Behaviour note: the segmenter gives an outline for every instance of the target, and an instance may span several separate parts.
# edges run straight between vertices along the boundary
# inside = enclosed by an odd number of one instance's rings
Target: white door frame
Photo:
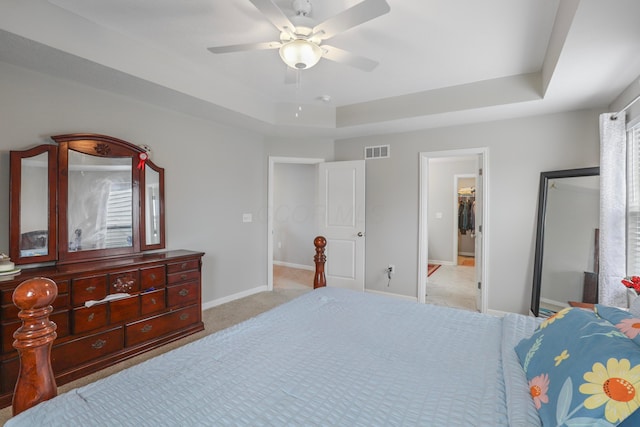
[[[274,179],[274,171],[276,163],[303,164],[316,164],[325,162],[325,159],[319,158],[278,157],[276,156],[269,156],[268,179],[267,222],[268,220],[267,229],[268,234],[267,241],[267,291],[273,291],[273,234],[274,230],[273,217]],[[313,242],[309,242],[310,248]]]
[[[475,148],[428,152],[419,152],[419,159],[420,169],[419,180],[419,236],[418,291],[417,299],[419,303],[426,303],[426,295],[428,254],[428,191],[429,159],[443,157],[457,157],[475,155],[482,155],[481,167],[483,172],[481,181],[483,202],[482,207],[482,219],[483,237],[481,246],[482,254],[481,277],[477,278],[482,284],[481,292],[482,298],[482,307],[478,307],[484,314],[487,310],[488,283],[487,279],[488,275],[489,254],[487,250],[489,238],[489,211],[488,207],[489,193],[489,150],[487,146]]]

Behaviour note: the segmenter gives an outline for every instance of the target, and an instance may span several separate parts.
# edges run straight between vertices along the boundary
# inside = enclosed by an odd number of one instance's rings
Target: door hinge
[[[481,233],[482,233],[482,226],[480,223],[478,226],[478,232]]]
[[[481,176],[483,175],[483,169],[481,168],[479,168],[478,175]]]
[[[477,286],[478,289],[482,289],[481,282],[479,282],[478,281]]]

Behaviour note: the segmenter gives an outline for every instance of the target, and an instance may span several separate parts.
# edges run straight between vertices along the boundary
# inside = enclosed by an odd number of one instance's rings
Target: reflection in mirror
[[[99,157],[81,153],[70,149],[68,153],[68,205],[67,209],[68,223],[68,252],[113,248],[131,247],[133,243],[132,178],[131,157]]]
[[[49,254],[48,245],[49,225],[49,203],[42,202],[49,200],[49,183],[48,179],[49,168],[49,152],[44,152],[35,156],[21,159],[21,177],[20,206],[20,239],[19,243],[20,257],[45,256]]]
[[[161,243],[160,238],[160,197],[159,193],[160,189],[160,173],[154,170],[147,164],[145,168],[145,237],[146,245],[156,245]]]
[[[541,173],[538,221],[538,230],[531,309],[534,314],[547,317],[573,303],[597,303],[598,244],[599,212],[600,201],[598,167],[572,170]]]

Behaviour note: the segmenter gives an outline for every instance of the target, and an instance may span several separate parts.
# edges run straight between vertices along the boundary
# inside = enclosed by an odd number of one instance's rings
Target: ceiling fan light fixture
[[[294,69],[306,69],[316,65],[322,56],[322,50],[317,44],[305,39],[295,39],[282,45],[279,50],[279,53],[283,61],[290,67]]]

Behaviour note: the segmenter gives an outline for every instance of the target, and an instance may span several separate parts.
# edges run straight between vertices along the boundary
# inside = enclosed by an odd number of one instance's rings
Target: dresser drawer
[[[85,302],[91,300],[101,300],[107,295],[107,276],[105,275],[96,276],[76,279],[72,279],[72,305],[77,306],[84,305]]]
[[[168,285],[170,285],[178,283],[192,280],[196,280],[200,278],[200,271],[186,271],[184,272],[174,273],[168,275]]]
[[[155,317],[130,324],[125,326],[125,340],[126,346],[133,346],[144,342],[170,333],[181,329],[199,321],[200,308],[197,304],[186,308],[163,314]]]
[[[191,270],[199,270],[199,266],[200,262],[198,258],[194,260],[189,260],[177,263],[171,263],[167,265],[168,274],[186,271]]]
[[[198,302],[200,297],[199,290],[200,292],[200,286],[198,281],[191,281],[178,285],[167,287],[167,305],[170,307],[178,306],[182,305],[182,306],[193,303]]]
[[[120,293],[131,293],[136,292],[140,290],[140,285],[139,274],[138,270],[134,270],[130,271],[126,271],[114,273],[109,274],[109,294]]]
[[[165,288],[153,291],[144,293],[140,295],[141,305],[141,314],[145,315],[157,312],[162,310],[166,307],[165,298]]]
[[[119,327],[112,330],[93,335],[88,336],[53,347],[51,353],[51,357],[53,369],[56,374],[78,366],[89,361],[115,352],[123,348],[123,328]]]
[[[109,322],[112,324],[128,321],[134,319],[140,315],[140,299],[136,296],[125,298],[109,302]]]
[[[153,267],[141,269],[140,273],[141,275],[141,289],[143,291],[152,287],[158,288],[164,286],[166,282],[166,275],[165,266],[163,265],[161,266]]]
[[[14,351],[13,344],[14,339],[12,334],[21,326],[22,322],[18,321],[17,322],[7,323],[3,323],[0,328],[2,335],[2,353],[8,353]],[[63,310],[58,312],[53,312],[49,317],[57,326],[56,333],[59,338],[69,335],[69,317],[68,310]]]
[[[107,324],[107,304],[103,303],[88,308],[84,307],[74,309],[72,315],[73,334],[76,334],[88,331],[102,327]]]
[[[1,317],[3,321],[9,321],[18,320],[18,315],[19,309],[15,305],[11,304],[12,305],[3,305],[2,308],[2,317]],[[64,293],[57,296],[52,305],[54,310],[65,309],[69,304],[70,297],[68,293]]]

